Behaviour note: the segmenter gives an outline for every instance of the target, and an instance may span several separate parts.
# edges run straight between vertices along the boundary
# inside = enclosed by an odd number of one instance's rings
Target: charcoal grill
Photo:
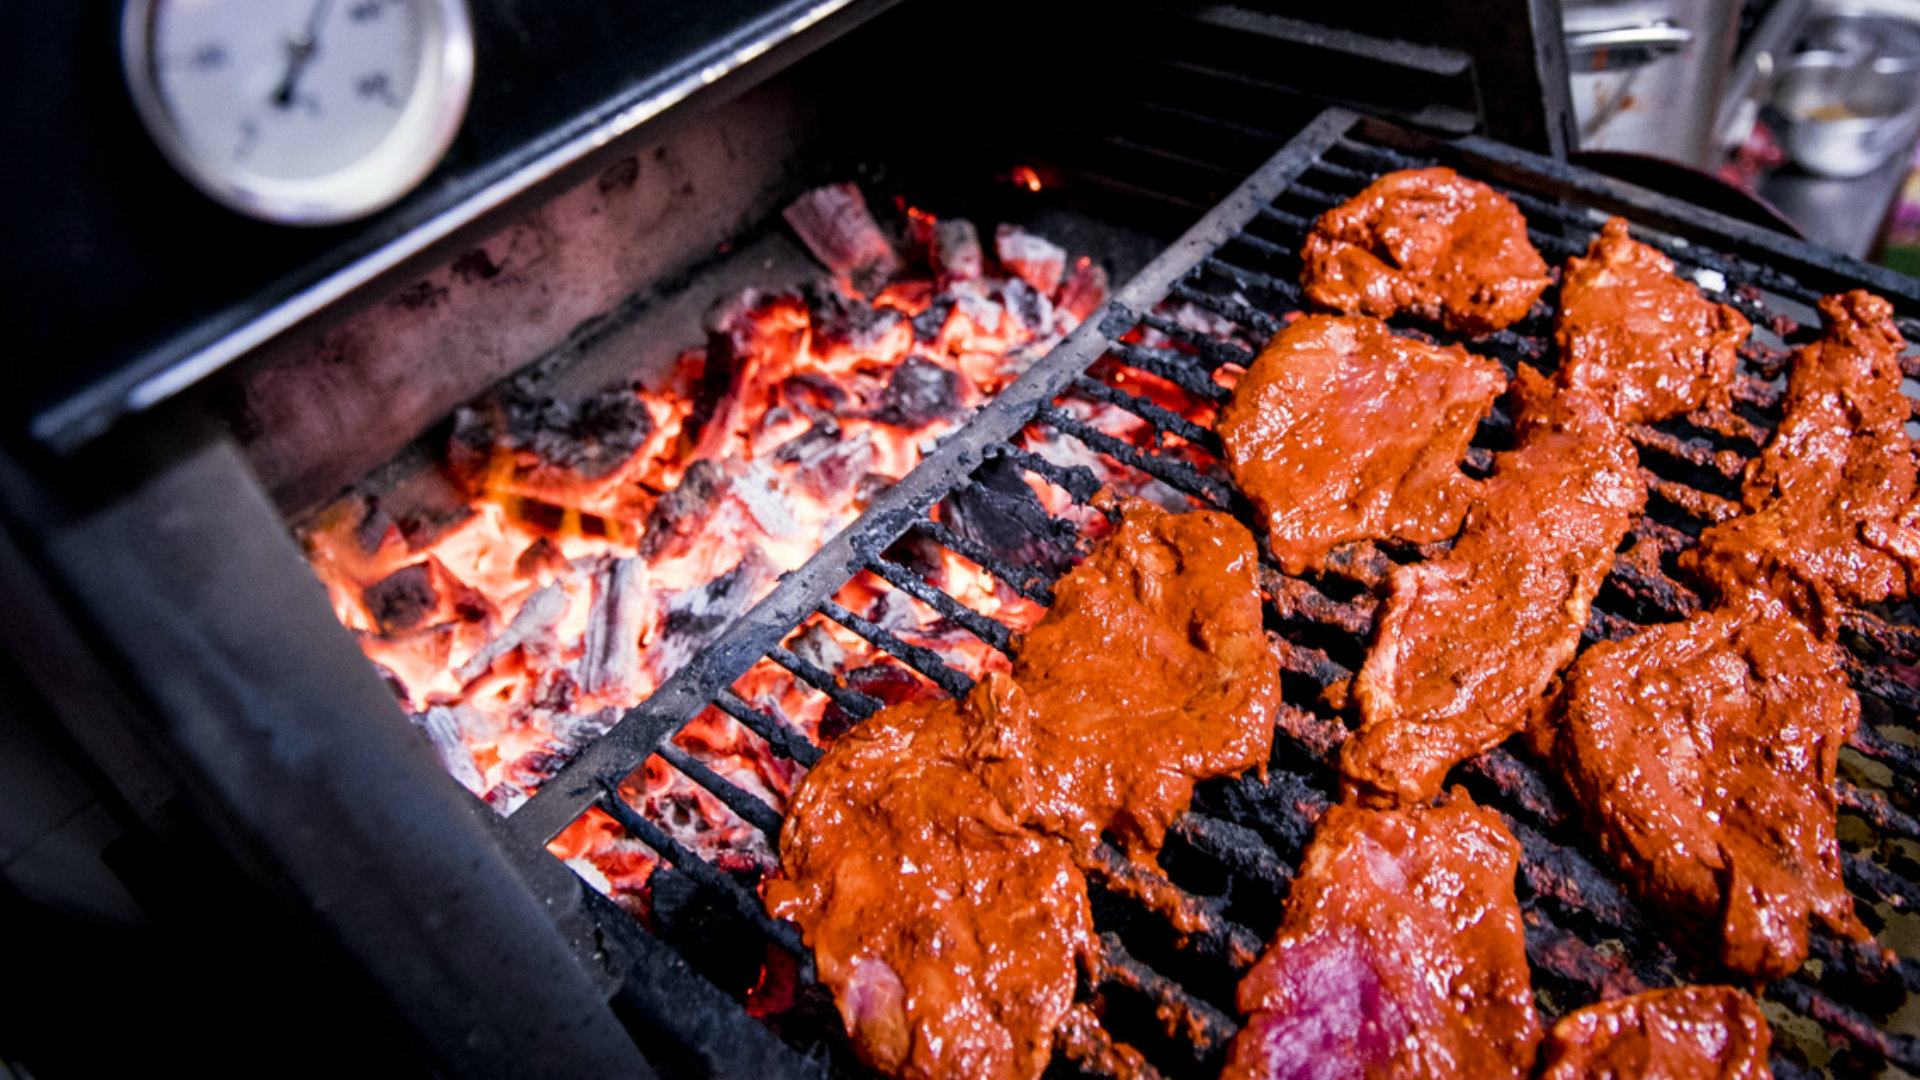
[[[1321,115],[1055,349],[692,662],[561,771],[507,821],[524,848],[541,846],[590,807],[602,808],[708,900],[714,926],[750,927],[808,983],[811,964],[795,928],[767,917],[748,881],[706,863],[618,796],[618,784],[655,754],[773,840],[781,813],[718,775],[672,737],[710,706],[759,735],[774,753],[808,766],[822,751],[793,725],[735,688],[755,665],[775,664],[857,719],[881,704],[787,647],[798,628],[823,618],[844,627],[949,695],[972,684],[936,650],[910,642],[834,600],[845,584],[866,574],[997,649],[1008,649],[1012,631],[947,594],[906,555],[904,543],[941,545],[1037,602],[1049,598],[1049,573],[946,525],[934,508],[1010,467],[1088,508],[1100,483],[1092,472],[1024,449],[1026,435],[1075,439],[1107,462],[1258,525],[1217,464],[1218,440],[1203,425],[1121,387],[1117,372],[1155,375],[1203,406],[1227,396],[1213,374],[1252,355],[1168,316],[1162,302],[1189,304],[1228,320],[1250,341],[1265,340],[1301,302],[1296,251],[1313,218],[1385,171],[1442,162],[1496,185],[1521,207],[1539,250],[1556,261],[1581,251],[1606,214],[1616,214],[1756,323],[1755,341],[1744,350],[1734,420],[1705,429],[1682,420],[1633,430],[1651,488],[1648,511],[1597,600],[1587,641],[1615,638],[1692,611],[1699,599],[1667,569],[1701,527],[1730,510],[1741,464],[1764,444],[1776,418],[1787,348],[1815,333],[1810,306],[1823,293],[1864,286],[1892,300],[1910,337],[1920,330],[1920,283],[1595,174],[1477,137],[1441,141],[1335,108]],[[1339,719],[1323,702],[1322,689],[1350,676],[1364,656],[1375,603],[1369,588],[1409,553],[1363,547],[1316,578],[1294,578],[1263,568],[1289,701],[1267,775],[1204,784],[1164,855],[1164,883],[1114,853],[1091,871],[1106,955],[1091,992],[1102,997],[1107,1030],[1167,1074],[1212,1076],[1235,1029],[1231,990],[1281,916],[1281,903],[1316,817],[1333,796]],[[1920,901],[1913,858],[1920,829],[1907,800],[1919,775],[1920,628],[1905,607],[1850,615],[1844,640],[1865,716],[1839,781],[1848,884],[1898,960],[1816,933],[1809,967],[1768,989],[1779,1076],[1856,1075],[1885,1066],[1920,1072],[1920,1039],[1882,1023],[1920,982],[1906,911]],[[1506,814],[1526,852],[1519,883],[1539,998],[1549,1017],[1615,992],[1710,977],[1599,864],[1552,781],[1523,757],[1497,749],[1456,772],[1478,799]],[[698,1045],[690,1061],[724,1075],[859,1072],[817,985],[757,1026],[738,1023],[738,1006],[665,959],[696,995],[677,999],[648,982],[655,968],[630,972],[620,999],[641,1014],[667,1009],[674,1033]],[[1535,315],[1508,330],[1464,343],[1505,363],[1551,361],[1550,319]],[[1152,427],[1145,447],[1090,426],[1068,406],[1075,399],[1119,407]],[[1035,545],[1070,556],[1085,550],[1070,522],[1028,518]],[[1468,468],[1484,469],[1506,434],[1498,412],[1481,428]],[[609,940],[633,932],[625,912],[594,896],[588,908]],[[703,972],[710,946],[663,923],[661,934]],[[1156,331],[1156,346],[1127,338],[1137,327]]]

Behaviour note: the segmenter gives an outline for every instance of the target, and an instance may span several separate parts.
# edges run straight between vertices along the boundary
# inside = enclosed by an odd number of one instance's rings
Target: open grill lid
[[[682,670],[570,763],[507,821],[527,847],[542,845],[589,808],[601,808],[699,890],[793,959],[803,987],[812,963],[793,926],[770,919],[746,884],[700,858],[618,796],[619,782],[654,755],[712,793],[746,823],[777,839],[779,811],[710,770],[671,737],[711,705],[764,739],[771,752],[808,766],[822,753],[800,730],[735,690],[755,665],[774,664],[856,719],[881,704],[787,646],[796,628],[824,618],[852,632],[951,695],[972,683],[939,655],[836,603],[835,592],[865,572],[1003,652],[1012,635],[889,552],[904,538],[945,547],[1034,601],[1046,602],[1052,570],[931,516],[942,499],[984,491],[1009,466],[1086,507],[1100,483],[1093,473],[1025,449],[1022,441],[1074,440],[1109,463],[1253,522],[1216,460],[1218,441],[1203,425],[1116,385],[1111,373],[1129,368],[1162,378],[1202,406],[1228,396],[1211,373],[1252,354],[1167,316],[1162,302],[1191,305],[1262,341],[1299,305],[1297,242],[1314,217],[1385,171],[1442,162],[1496,184],[1526,213],[1533,242],[1553,260],[1580,252],[1607,213],[1659,232],[1642,235],[1757,324],[1735,397],[1755,426],[1742,440],[1676,423],[1634,430],[1652,501],[1634,536],[1670,556],[1686,543],[1739,474],[1722,450],[1752,455],[1773,427],[1787,345],[1821,293],[1865,286],[1892,299],[1913,336],[1920,295],[1916,282],[1573,167],[1476,138],[1445,143],[1331,109],[1298,136],[1056,348]],[[1268,565],[1269,623],[1283,639],[1289,705],[1268,775],[1204,784],[1165,854],[1170,882],[1129,880],[1147,873],[1117,854],[1095,870],[1096,906],[1107,951],[1098,980],[1114,1039],[1134,1044],[1167,1074],[1213,1075],[1234,1029],[1232,987],[1273,927],[1316,816],[1331,800],[1338,720],[1318,699],[1363,659],[1374,612],[1368,589],[1392,564],[1373,551],[1313,579],[1287,578]],[[1497,749],[1460,770],[1476,797],[1507,815],[1526,852],[1520,882],[1538,991],[1559,1012],[1614,991],[1684,981],[1701,972],[1663,937],[1663,923],[1595,863],[1554,784],[1527,761]],[[1887,967],[1876,951],[1815,933],[1812,953],[1824,964],[1773,985],[1770,1000],[1819,1024],[1847,1068],[1883,1061],[1920,1070],[1920,1040],[1878,1024],[1920,981],[1912,956]],[[1893,615],[1851,615],[1850,672],[1863,698],[1864,721],[1851,749],[1908,788],[1920,777],[1920,752],[1912,748],[1920,691],[1901,675],[1920,655],[1920,630]],[[1880,792],[1840,780],[1840,806],[1874,832],[1875,846],[1846,855],[1846,880],[1866,908],[1906,909],[1920,901],[1920,886],[1885,854],[1888,840],[1920,841],[1920,822]],[[811,1003],[765,1016],[789,1049],[754,1035],[736,1049],[708,1041],[700,1057],[709,1068],[769,1064],[807,1075],[854,1065],[818,992]],[[1587,641],[1618,637],[1691,610],[1688,587],[1643,562],[1621,559],[1596,603]],[[1550,327],[1535,319],[1471,342],[1475,350],[1511,365],[1548,355]],[[1132,412],[1154,434],[1141,446],[1089,425],[1066,405],[1077,398]],[[1076,543],[1070,522],[1011,523],[1066,564]],[[1784,1034],[1776,1040],[1775,1072],[1800,1077],[1828,1059]],[[1146,887],[1182,910],[1187,934],[1133,900]],[[590,906],[604,926],[626,922],[625,914],[596,898]],[[1149,328],[1170,347],[1120,341],[1135,328]],[[670,924],[662,934],[699,964],[699,940],[679,940]],[[1468,462],[1486,463],[1484,438]]]

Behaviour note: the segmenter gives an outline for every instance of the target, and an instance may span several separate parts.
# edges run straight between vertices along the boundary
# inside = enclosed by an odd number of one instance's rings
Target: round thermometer
[[[473,40],[466,0],[127,0],[122,27],[123,60],[133,100],[151,136],[174,166],[209,196],[242,213],[283,224],[324,225],[362,217],[395,201],[420,182],[444,154],[464,116],[473,77]]]

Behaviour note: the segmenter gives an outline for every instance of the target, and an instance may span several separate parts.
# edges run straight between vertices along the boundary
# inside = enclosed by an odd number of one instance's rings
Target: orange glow
[[[352,631],[456,777],[503,814],[510,812],[625,711],[639,704],[722,627],[861,513],[873,493],[910,472],[930,449],[1106,300],[1106,275],[1083,257],[1045,294],[991,263],[982,277],[953,281],[923,265],[863,295],[844,277],[825,293],[744,293],[725,322],[723,356],[689,349],[658,384],[630,389],[644,412],[644,436],[605,470],[568,470],[522,444],[451,448],[446,459],[375,494],[347,496],[309,521],[301,536],[342,624]],[[700,857],[733,870],[766,870],[775,856],[763,835],[657,756],[623,781],[621,795]],[[674,745],[779,811],[804,771],[729,717],[708,707],[673,738]],[[973,677],[1006,665],[1003,655],[919,602],[863,573],[837,593],[837,600]],[[596,887],[640,912],[658,856],[597,809],[579,818],[548,845]],[[933,691],[931,684],[847,629],[814,616],[785,643],[885,703]],[[926,544],[914,570],[964,605],[1021,632],[1040,618],[1042,608],[960,555]],[[765,660],[733,684],[739,697],[822,744],[851,722],[823,694]],[[1060,465],[1089,467],[1122,492],[1170,500],[1178,495],[1135,473],[1122,478],[1079,443],[1034,431],[1025,444]],[[1114,407],[1062,399],[1062,407],[1104,431],[1144,447],[1156,444],[1151,427]],[[1031,476],[1027,483],[1046,510],[1097,537],[1107,519]],[[1169,384],[1127,368],[1113,377],[1127,391],[1208,420]],[[905,207],[910,234],[932,235],[933,216]],[[1213,334],[1206,314],[1185,310],[1178,319]],[[1015,178],[1037,191],[1040,177],[1025,168]],[[1178,347],[1149,333],[1135,338],[1152,347]],[[731,581],[723,609],[713,590]],[[705,369],[731,362],[717,381]]]
[[[1040,192],[1044,186],[1042,179],[1036,170],[1026,165],[1022,165],[1012,168],[1010,175],[1014,183],[1025,188],[1031,192]]]

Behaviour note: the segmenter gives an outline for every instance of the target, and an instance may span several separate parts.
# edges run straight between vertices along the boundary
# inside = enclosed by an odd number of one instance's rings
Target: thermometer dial
[[[283,224],[324,225],[363,217],[395,201],[419,183],[446,152],[464,116],[473,76],[473,38],[465,0],[128,0],[122,28],[123,59],[132,96],[149,133],[173,166],[207,194],[236,211]]]

